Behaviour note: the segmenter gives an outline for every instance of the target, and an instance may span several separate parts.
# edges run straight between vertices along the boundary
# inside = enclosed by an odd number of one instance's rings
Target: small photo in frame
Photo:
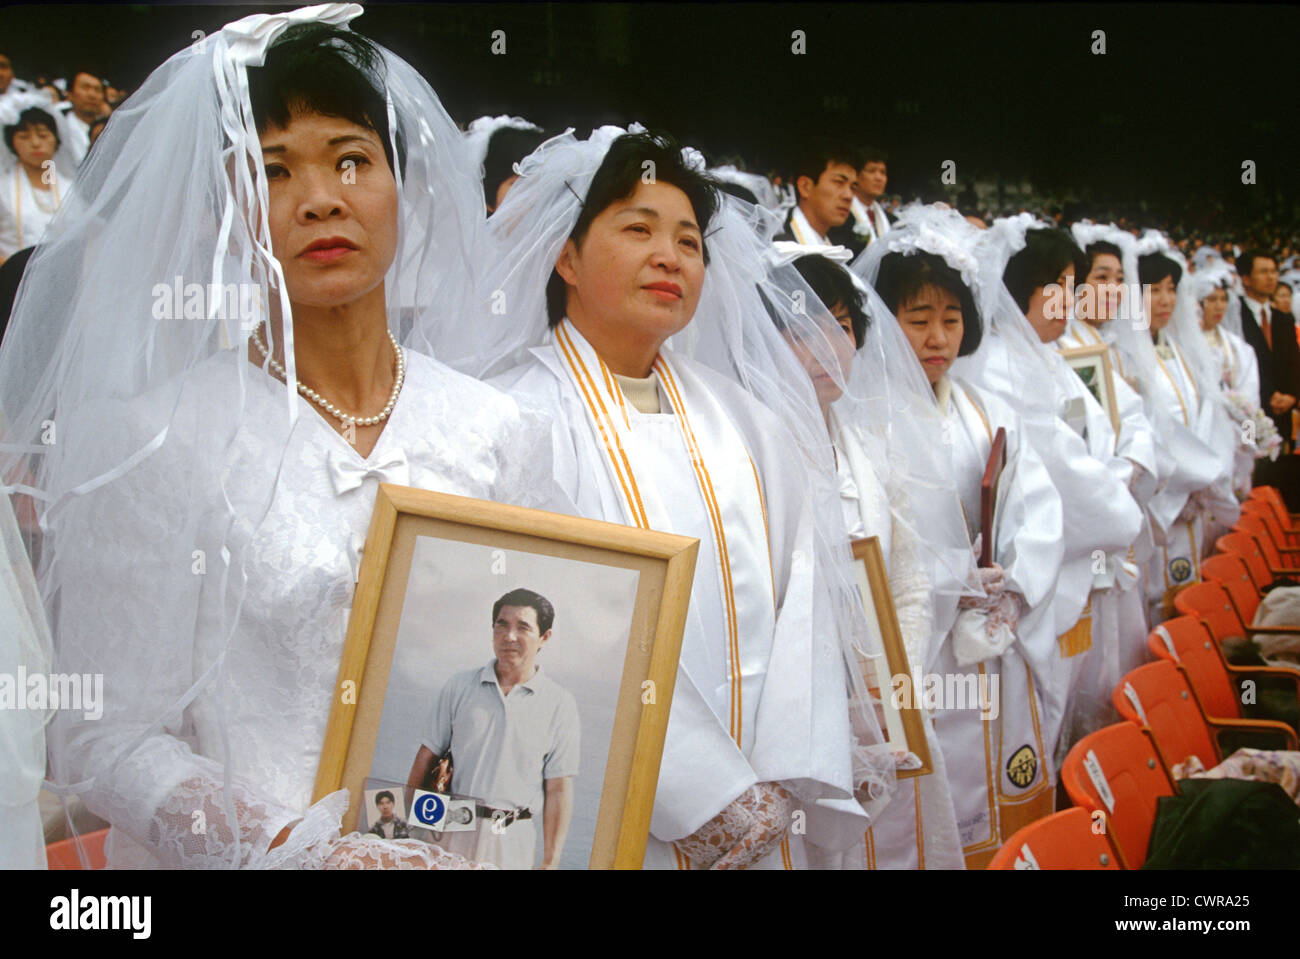
[[[343,831],[360,830],[430,842],[466,858],[507,868],[639,868],[643,859],[698,546],[696,539],[381,483],[364,554],[315,791],[317,799],[345,785],[352,796]],[[386,819],[402,809],[405,837]]]
[[[410,838],[410,828],[404,798],[405,791],[399,783],[367,779],[361,811],[361,819],[357,828],[361,831],[384,838],[395,839]]]
[[[1119,412],[1115,393],[1113,367],[1108,346],[1104,344],[1096,344],[1062,351],[1061,355],[1083,382],[1085,386],[1105,411],[1117,437],[1120,430]]]
[[[933,764],[928,748],[919,698],[909,695],[915,687],[889,585],[887,570],[878,537],[866,537],[852,541],[853,566],[866,618],[871,649],[857,651],[859,670],[876,709],[891,752],[897,757],[905,757],[896,770],[896,775],[903,779],[933,772]],[[897,683],[905,683],[909,694],[901,698],[894,695]]]

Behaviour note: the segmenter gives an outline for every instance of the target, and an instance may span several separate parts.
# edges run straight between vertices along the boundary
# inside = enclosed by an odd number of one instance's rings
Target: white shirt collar
[[[828,246],[832,245],[829,240],[817,232],[810,224],[800,207],[796,205],[792,210],[791,219],[791,230],[797,242],[809,246]]]

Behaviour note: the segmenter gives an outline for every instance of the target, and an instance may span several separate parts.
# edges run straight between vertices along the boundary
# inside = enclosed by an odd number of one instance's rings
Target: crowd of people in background
[[[1060,197],[1000,205],[968,184],[950,198],[891,194],[888,150],[826,139],[803,144],[778,171],[707,158],[660,132],[605,126],[583,139],[504,115],[454,125],[410,65],[342,31],[313,24],[271,47],[246,106],[265,166],[266,218],[255,190],[206,156],[177,150],[200,208],[239,210],[121,264],[130,212],[153,208],[110,174],[146,130],[140,117],[112,115],[126,93],[89,71],[22,82],[0,55],[0,105],[9,164],[0,175],[0,288],[5,316],[45,225],[80,258],[68,286],[123,327],[78,347],[97,327],[61,318],[66,364],[34,347],[38,309],[63,295],[58,265],[37,257],[1,360],[48,359],[50,378],[5,386],[25,415],[6,428],[36,430],[51,406],[95,441],[59,449],[20,484],[74,502],[39,531],[54,544],[37,573],[61,605],[55,649],[78,661],[175,674],[51,747],[95,811],[122,833],[118,862],[174,866],[210,862],[463,867],[475,860],[395,837],[337,836],[338,801],[309,799],[335,675],[319,665],[337,654],[374,488],[381,479],[692,536],[701,541],[645,865],[666,868],[982,868],[1015,830],[1051,812],[1064,751],[1113,717],[1112,694],[1256,484],[1277,485],[1300,509],[1294,454],[1300,419],[1297,233],[1284,226],[1178,232],[1182,220],[1079,213]],[[903,777],[917,757],[889,742],[879,686],[855,671],[866,628],[847,562],[850,540],[879,540],[908,658],[916,676],[977,676],[980,701],[937,705],[923,717],[930,772]],[[153,264],[167,281],[178,248],[198,272],[238,263],[282,309],[241,330],[215,314],[167,327],[121,275]],[[173,561],[200,542],[240,574],[197,581]],[[290,384],[324,412],[312,436],[278,422]],[[113,217],[89,195],[75,226],[56,219],[69,196],[114,189]],[[139,94],[178,123],[191,122],[156,76]],[[221,794],[204,837],[189,836],[189,801]],[[132,414],[112,419],[90,400],[126,385]],[[522,439],[522,409],[551,420],[540,451]],[[457,137],[389,135],[390,114],[408,135],[422,121]],[[996,464],[1002,482],[991,511],[980,482]],[[356,483],[321,479],[351,455]],[[812,833],[790,829],[794,810],[814,810]],[[212,78],[180,63],[173,76],[205,86]],[[357,271],[323,278],[327,255]],[[158,641],[182,650],[155,662]]]

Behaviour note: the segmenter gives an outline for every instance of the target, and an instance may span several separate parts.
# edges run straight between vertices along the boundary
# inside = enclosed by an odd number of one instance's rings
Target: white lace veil
[[[1227,300],[1227,309],[1218,326],[1241,337],[1241,311],[1240,301],[1231,292],[1235,269],[1223,259],[1211,258],[1191,274],[1190,289],[1197,312],[1198,322],[1203,319],[1204,313],[1201,303],[1217,289],[1225,291]]]
[[[719,207],[704,236],[710,259],[698,307],[690,324],[665,346],[730,378],[780,418],[801,458],[789,467],[799,475],[815,514],[817,562],[824,572],[833,630],[848,663],[854,663],[852,647],[869,648],[849,561],[848,536],[839,500],[839,486],[829,439],[812,384],[770,314],[776,311],[785,330],[809,345],[826,371],[839,369],[831,343],[843,333],[830,315],[806,308],[817,300],[793,266],[771,267],[764,253],[781,224],[776,214],[722,193]],[[595,173],[616,137],[645,130],[637,123],[626,128],[603,126],[581,141],[569,130],[547,141],[518,165],[519,179],[487,224],[494,251],[483,275],[478,306],[467,323],[441,326],[432,337],[439,357],[454,366],[484,379],[521,364],[531,348],[549,341],[546,286],[557,259],[576,222]],[[874,755],[873,791],[882,796],[893,789],[892,761],[883,750]],[[855,723],[875,745],[885,742],[874,715],[862,714]],[[682,154],[691,168],[704,172],[704,157],[689,147]],[[856,667],[849,670],[860,703],[865,701]],[[805,294],[800,306],[790,292],[799,289]]]
[[[282,319],[288,380],[296,380],[290,306],[280,265],[271,254],[266,176],[249,95],[249,70],[262,65],[267,48],[291,26],[314,23],[343,27],[363,10],[356,4],[328,4],[287,13],[247,16],[172,56],[118,109],[79,173],[75,200],[56,218],[27,265],[0,356],[0,479],[6,492],[35,501],[40,531],[29,531],[41,594],[55,626],[55,670],[106,674],[105,710],[100,725],[61,719],[50,728],[50,787],[65,794],[96,794],[99,814],[148,834],[148,815],[105,789],[120,770],[141,780],[177,755],[223,787],[208,814],[206,838],[187,838],[189,862],[253,865],[252,852],[232,825],[256,802],[231,774],[240,745],[225,733],[232,678],[224,659],[239,628],[250,573],[240,546],[258,532],[280,481],[276,462],[254,476],[221,474],[225,510],[204,513],[196,491],[212,483],[186,464],[230,461],[246,431],[281,437],[281,467],[305,400],[278,380],[270,380],[284,399],[279,416],[251,418],[250,380],[270,375],[248,362],[230,362],[236,379],[221,426],[178,416],[183,394],[232,349],[244,354],[249,333],[264,319]],[[399,197],[397,251],[386,279],[388,328],[414,349],[428,351],[427,333],[439,323],[463,316],[482,235],[482,192],[461,134],[421,75],[395,55],[379,47],[371,83],[387,97],[387,122]],[[170,733],[187,707],[202,694],[222,718],[222,756],[187,756],[190,748]],[[220,623],[203,623],[204,635],[221,637],[201,673],[190,659],[200,589],[219,591]],[[115,582],[149,595],[148,621],[126,622],[105,598]],[[272,859],[288,860],[339,825],[310,815]],[[113,682],[126,671],[140,688],[180,690],[166,708],[146,715],[131,703],[133,686]],[[106,662],[100,646],[109,628],[138,638],[132,663]],[[161,460],[181,486],[164,490],[147,485],[151,469]],[[200,558],[192,547],[201,532],[221,548]],[[120,555],[119,538],[150,546]]]
[[[853,254],[841,247],[809,247],[791,243],[777,243],[774,262],[781,266],[805,255],[820,255],[841,263],[863,295],[863,309],[869,319],[862,343],[854,355],[849,377],[833,407],[842,428],[851,429],[873,463],[877,466],[893,510],[893,520],[914,541],[924,564],[937,607],[955,606],[957,598],[977,592],[970,585],[975,574],[973,556],[955,485],[934,444],[918,442],[918,437],[939,435],[944,428],[933,391],[894,317],[873,288],[848,266]],[[937,616],[921,666],[928,667],[950,625],[943,614]],[[783,270],[773,274],[774,283],[816,304],[815,294]]]
[[[1065,362],[1050,344],[1043,343],[1004,284],[1003,275],[1011,256],[1025,248],[1028,230],[1049,227],[1028,212],[995,220],[988,229],[980,232],[974,237],[974,253],[980,266],[976,276],[975,293],[980,314],[984,319],[986,337],[990,332],[1002,340],[1006,350],[1001,352],[980,348],[969,356],[957,359],[953,372],[978,386],[992,381],[1011,384],[1018,399],[1016,409],[1024,424],[1034,430],[1053,428],[1064,399],[1054,369]],[[1037,445],[1040,452],[1052,449],[1048,433],[1040,437],[1047,445]],[[990,369],[993,363],[1002,368]]]
[[[709,173],[717,179],[741,186],[753,193],[760,206],[775,213],[783,212],[782,200],[773,184],[764,175],[742,171],[731,165],[710,168]]]
[[[471,121],[465,131],[464,136],[472,161],[481,168],[486,158],[492,136],[500,129],[514,129],[542,133],[542,128],[524,118],[505,115],[498,116],[483,116]]]
[[[849,395],[862,401],[865,420],[887,437],[890,470],[907,489],[918,531],[927,545],[935,591],[944,601],[936,604],[937,611],[948,613],[935,618],[936,639],[929,653],[932,659],[952,624],[958,597],[982,595],[959,495],[942,445],[934,439],[945,435],[945,420],[935,401],[933,388],[895,316],[878,296],[875,287],[883,258],[891,253],[912,254],[922,252],[940,256],[978,297],[981,270],[974,254],[982,233],[955,211],[944,206],[913,203],[903,208],[886,238],[867,247],[850,266],[870,290],[870,305],[883,322],[872,322],[859,357]]]
[[[59,143],[53,158],[58,176],[69,184],[76,175],[77,165],[72,152],[68,113],[55,109],[43,91],[37,89],[12,93],[0,99],[0,126],[14,125],[24,110],[34,107],[43,111],[53,119]],[[0,149],[0,174],[8,174],[18,162],[16,154],[9,149]]]

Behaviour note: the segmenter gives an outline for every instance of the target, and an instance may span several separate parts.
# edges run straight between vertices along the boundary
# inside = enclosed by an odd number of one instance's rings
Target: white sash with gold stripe
[[[753,740],[753,717],[767,666],[775,620],[775,593],[763,493],[756,470],[743,441],[723,407],[694,374],[664,351],[652,364],[672,408],[674,431],[634,429],[635,410],[631,410],[611,371],[567,318],[555,327],[553,345],[563,370],[577,391],[594,433],[599,439],[608,476],[622,504],[625,523],[648,529],[676,531],[668,506],[661,500],[646,444],[677,442],[685,446],[709,520],[714,570],[724,618],[725,682],[718,688],[701,690],[737,745],[747,754]],[[683,664],[698,678],[716,672],[710,668],[691,668],[715,657],[708,651],[683,648]]]

